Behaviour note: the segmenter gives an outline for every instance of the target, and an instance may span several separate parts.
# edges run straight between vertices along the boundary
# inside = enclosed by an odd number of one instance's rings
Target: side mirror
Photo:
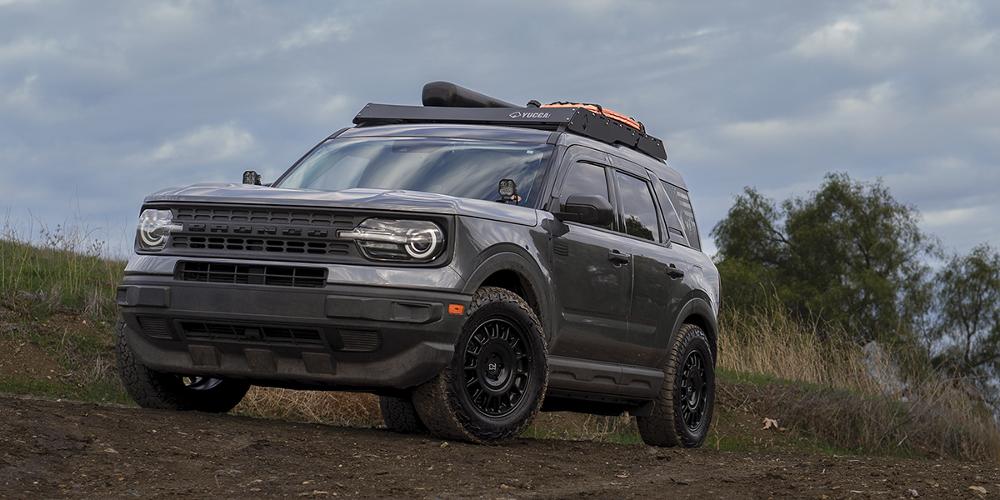
[[[608,200],[602,196],[574,194],[568,197],[562,206],[562,210],[554,214],[557,219],[566,222],[576,222],[596,226],[606,226],[612,224],[614,217],[614,211]]]
[[[243,173],[243,177],[242,184],[261,185],[261,175],[255,171],[249,170]]]

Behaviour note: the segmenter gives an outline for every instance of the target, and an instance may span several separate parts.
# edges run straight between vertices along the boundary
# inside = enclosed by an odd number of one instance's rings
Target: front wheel
[[[140,407],[147,408],[186,411],[190,410],[214,413],[226,413],[237,405],[249,390],[250,383],[226,379],[198,376],[184,376],[158,372],[148,368],[136,359],[127,342],[127,334],[132,330],[121,320],[116,329],[116,350],[119,375],[128,394]]]
[[[547,348],[543,330],[535,313],[522,298],[509,290],[485,286],[475,293],[469,309],[469,315],[457,344],[452,362],[441,374],[416,389],[413,394],[413,402],[421,421],[437,437],[481,443],[491,443],[515,437],[529,424],[541,407],[548,381]]]
[[[641,437],[646,444],[654,446],[672,446],[699,447],[707,436],[713,414],[715,393],[714,360],[709,342],[704,332],[694,324],[683,324],[670,347],[669,355],[664,371],[664,382],[658,397],[654,400],[651,415],[636,418]]]

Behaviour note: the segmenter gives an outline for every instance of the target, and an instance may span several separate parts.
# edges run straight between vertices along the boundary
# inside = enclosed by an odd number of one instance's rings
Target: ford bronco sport
[[[272,184],[262,186],[257,172],[246,171],[243,184],[199,184],[156,192],[143,201],[133,255],[116,295],[122,318],[117,335],[118,369],[130,396],[142,407],[226,413],[240,402],[251,385],[292,388],[368,391],[378,395],[387,428],[473,442],[495,442],[517,436],[540,410],[636,415],[643,440],[651,445],[695,447],[704,441],[712,418],[720,283],[717,270],[702,248],[686,185],[678,172],[667,166],[663,142],[645,133],[642,123],[595,105],[566,103],[514,105],[442,81],[425,85],[422,106],[367,105],[354,119],[355,126],[336,132],[309,151]]]

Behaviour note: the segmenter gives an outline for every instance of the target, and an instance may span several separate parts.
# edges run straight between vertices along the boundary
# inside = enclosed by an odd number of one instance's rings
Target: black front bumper
[[[171,276],[129,275],[118,289],[117,302],[126,325],[127,342],[137,359],[153,370],[172,373],[245,379],[259,385],[385,391],[410,388],[431,379],[449,363],[465,317],[449,314],[449,303],[468,307],[471,297],[464,294],[373,286],[327,284],[321,288],[306,288],[189,282],[176,280]]]

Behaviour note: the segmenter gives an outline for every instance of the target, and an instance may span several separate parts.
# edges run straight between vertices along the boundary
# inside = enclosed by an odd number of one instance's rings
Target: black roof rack
[[[353,123],[360,127],[393,124],[416,123],[451,123],[511,126],[570,132],[597,140],[608,144],[625,146],[660,160],[666,160],[667,156],[663,143],[660,139],[640,132],[632,128],[583,108],[540,108],[536,107],[514,108],[481,108],[405,106],[369,103],[354,118]]]
[[[360,127],[393,124],[416,123],[449,123],[511,126],[569,132],[591,138],[608,144],[625,146],[660,160],[666,160],[667,156],[662,140],[582,107],[514,107],[508,103],[444,82],[435,82],[425,87],[425,106],[406,106],[369,103],[354,118],[353,123]],[[479,107],[457,107],[453,104],[474,105]],[[433,87],[433,92],[428,92],[428,87]]]

